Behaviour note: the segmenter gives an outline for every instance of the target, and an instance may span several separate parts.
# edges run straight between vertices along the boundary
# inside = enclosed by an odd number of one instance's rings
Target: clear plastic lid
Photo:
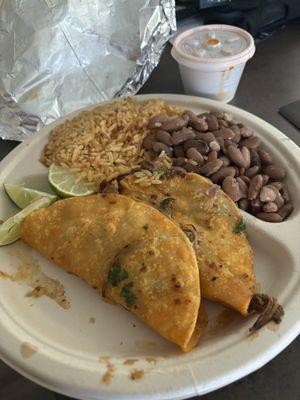
[[[249,33],[242,29],[233,26],[216,24],[217,25],[206,25],[193,28],[183,32],[177,36],[174,42],[173,48],[176,55],[175,59],[179,58],[192,61],[205,63],[236,62],[246,61],[253,56],[255,49],[253,37]]]
[[[247,40],[236,32],[218,29],[214,30],[207,29],[207,30],[204,29],[189,36],[182,41],[180,45],[182,51],[185,53],[195,57],[206,58],[223,58],[223,57],[236,55],[242,53],[249,45]]]

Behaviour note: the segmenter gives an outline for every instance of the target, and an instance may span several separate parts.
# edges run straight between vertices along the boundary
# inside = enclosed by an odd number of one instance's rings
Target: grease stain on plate
[[[140,360],[131,358],[127,359],[122,363],[125,365],[132,365]]]
[[[30,251],[25,246],[14,247],[13,253],[11,253],[11,257],[15,264],[19,265],[16,272],[12,274],[0,270],[0,278],[8,279],[19,284],[24,283],[33,289],[26,294],[26,297],[33,297],[38,298],[44,295],[55,301],[59,306],[65,309],[70,308],[70,302],[66,295],[64,287],[59,281],[50,277],[43,272],[37,261],[33,257]]]
[[[90,317],[89,319],[89,323],[91,324],[95,324],[96,320],[94,317]]]
[[[270,321],[266,326],[268,330],[275,332],[277,332],[279,329],[280,327],[281,326],[273,321]]]
[[[130,372],[129,377],[132,381],[136,381],[142,379],[144,375],[144,370],[140,369],[134,369]]]
[[[222,332],[236,321],[237,321],[239,317],[238,313],[230,309],[224,309],[209,323],[207,327],[204,331],[204,335],[206,338],[209,337],[213,337],[217,335],[221,332]]]
[[[111,380],[113,377],[116,370],[116,368],[110,361],[110,357],[106,356],[100,356],[98,360],[106,365],[106,369],[103,374],[102,377],[102,382],[107,385],[111,382]]]
[[[147,362],[151,364],[156,364],[158,360],[156,359],[158,358],[152,357],[147,357],[145,358],[146,362]]]
[[[21,356],[26,359],[30,358],[31,357],[38,351],[38,347],[28,342],[23,342],[21,345],[20,350]]]
[[[250,332],[246,337],[246,339],[250,340],[251,341],[255,339],[259,336],[260,330],[255,330],[257,331]]]

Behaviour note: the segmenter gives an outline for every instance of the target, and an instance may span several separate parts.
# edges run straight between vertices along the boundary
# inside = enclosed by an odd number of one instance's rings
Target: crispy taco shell
[[[21,227],[21,238],[27,243],[63,269],[80,277],[103,294],[108,299],[134,313],[165,338],[179,345],[183,351],[189,351],[197,344],[200,333],[197,321],[200,303],[200,287],[197,261],[191,244],[186,236],[172,221],[149,205],[125,196],[114,194],[106,194],[61,200],[49,207],[35,211],[24,220]]]

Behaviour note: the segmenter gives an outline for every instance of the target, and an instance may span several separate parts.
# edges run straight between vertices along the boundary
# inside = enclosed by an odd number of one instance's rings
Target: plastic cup
[[[239,28],[228,25],[219,25],[218,24],[201,26],[187,30],[178,35],[174,42],[171,54],[178,63],[183,84],[186,93],[221,101],[226,103],[232,100],[235,94],[246,63],[253,55],[255,51],[255,47],[253,37],[247,32]]]

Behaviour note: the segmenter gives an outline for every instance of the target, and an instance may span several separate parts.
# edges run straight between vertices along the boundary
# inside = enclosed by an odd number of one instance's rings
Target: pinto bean
[[[237,166],[233,165],[232,164],[232,168],[234,168],[235,172],[235,177],[239,176],[240,174],[239,168]]]
[[[209,144],[209,147],[213,150],[218,151],[216,152],[220,151],[220,147],[219,143],[215,140],[213,142],[212,140]]]
[[[240,127],[239,129],[238,125],[231,125],[230,128],[234,133],[235,134],[234,138],[231,139],[236,143],[239,143],[241,139]]]
[[[152,147],[154,139],[154,135],[155,134],[151,133],[149,134],[143,139],[143,143],[142,144],[144,148],[148,150],[152,150]]]
[[[241,135],[243,138],[247,138],[251,137],[254,133],[253,130],[248,127],[247,128],[244,124],[238,123],[237,125],[239,126]]]
[[[198,119],[199,118],[201,118],[205,117],[206,119],[206,117],[211,115],[210,114],[209,112],[202,112],[204,113],[197,114]]]
[[[247,211],[249,208],[250,204],[248,199],[244,198],[240,200],[239,199],[238,204],[239,208],[245,211]]]
[[[225,127],[225,128],[229,127],[229,123],[222,118],[218,118],[218,122],[220,127]]]
[[[214,131],[219,129],[219,125],[217,117],[213,115],[208,115],[205,117],[208,128],[208,131]]]
[[[264,203],[263,210],[265,212],[277,212],[278,210],[278,206],[273,202],[269,202],[265,204]]]
[[[140,164],[141,168],[146,170],[153,171],[154,171],[155,167],[155,164],[152,162],[147,160],[143,160]]]
[[[263,183],[263,179],[261,175],[257,175],[251,179],[248,190],[248,198],[249,200],[253,200],[257,198],[262,187]]]
[[[281,180],[285,178],[286,172],[284,168],[279,166],[273,165],[269,165],[264,168],[263,172],[267,175],[272,179],[277,180]]]
[[[222,149],[223,149],[224,145],[224,139],[220,137],[216,137],[215,139],[219,144]]]
[[[177,166],[184,167],[188,160],[184,157],[177,157],[179,158],[175,158],[173,161],[173,165]]]
[[[250,167],[251,161],[251,157],[249,149],[247,147],[243,146],[240,150],[243,157],[245,161],[245,163],[244,168],[247,169]]]
[[[281,190],[283,186],[283,183],[281,182],[272,182],[271,186],[276,188],[277,190]]]
[[[259,172],[260,168],[259,166],[253,166],[246,170],[245,175],[250,178],[252,178]]]
[[[184,142],[184,149],[186,152],[188,148],[193,147],[194,147],[203,155],[207,154],[209,151],[209,147],[207,143],[205,141],[201,140],[194,139],[190,139]]]
[[[232,122],[233,120],[233,116],[230,114],[225,112],[223,115],[223,119],[227,122]]]
[[[258,218],[267,222],[280,222],[284,219],[283,218],[279,213],[271,212],[260,212],[255,215]]]
[[[273,162],[272,157],[268,152],[263,149],[258,149],[257,151],[259,155],[261,162],[264,165],[271,165]]]
[[[159,154],[160,153],[163,151],[165,152],[167,156],[172,157],[173,153],[173,152],[172,148],[167,146],[166,144],[159,142],[153,142],[152,148],[154,152]]]
[[[228,156],[232,162],[238,166],[239,167],[243,167],[245,168],[247,164],[246,165],[246,160],[245,160],[243,155],[241,152],[241,150],[236,147],[232,145],[229,145],[227,148]]]
[[[263,181],[263,185],[266,185],[267,184],[269,180],[269,176],[264,174],[262,174]]]
[[[253,166],[257,166],[261,167],[261,162],[258,152],[254,149],[250,149],[251,163],[251,167]]]
[[[174,145],[173,148],[174,156],[178,158],[179,157],[185,157],[185,153],[184,149],[182,145]]]
[[[261,139],[256,136],[251,136],[251,137],[241,140],[240,145],[241,146],[245,146],[250,149],[257,149],[260,144],[261,144]]]
[[[148,128],[151,129],[159,128],[163,125],[161,124],[169,119],[168,118],[166,115],[161,114],[157,114],[151,118],[150,119],[148,123]]]
[[[235,169],[232,167],[222,166],[217,172],[210,176],[210,178],[214,183],[218,184],[220,183],[228,176],[234,177],[235,173]]]
[[[227,148],[230,146],[234,146],[234,147],[238,148],[238,144],[232,141],[233,140],[225,139],[224,142],[224,147]]]
[[[259,199],[260,198],[256,198],[250,201],[251,212],[254,214],[259,213],[257,212],[261,212],[263,204]]]
[[[222,156],[219,157],[220,160],[222,160],[223,164],[224,167],[228,166],[230,163],[230,161],[228,157],[222,155]]]
[[[285,201],[281,195],[280,191],[273,185],[273,183],[267,186],[271,187],[274,190],[276,194],[276,199],[275,197],[274,203],[277,205],[278,209],[282,207],[284,205]]]
[[[186,164],[181,168],[183,168],[188,172],[200,173],[198,171],[199,167],[196,165],[190,163],[188,159],[188,163],[187,161]]]
[[[285,202],[289,202],[290,201],[290,197],[288,192],[285,186],[286,185],[282,185],[281,194],[282,192],[282,198],[283,198]]]
[[[208,153],[207,158],[207,160],[210,161],[216,160],[218,157],[218,153],[216,151],[212,150]]]
[[[167,145],[168,146],[172,146],[173,144],[171,134],[167,132],[162,130],[157,130],[156,135],[156,137],[158,141],[163,143]]]
[[[236,178],[236,179],[239,185],[241,194],[242,194],[243,198],[247,198],[248,187],[246,183],[239,177]]]
[[[204,163],[204,161],[203,157],[199,151],[194,147],[191,147],[187,149],[186,154],[187,158],[196,161],[201,167]]]
[[[176,117],[171,117],[173,118],[169,118],[161,123],[160,128],[165,131],[170,132],[176,131],[181,129],[187,126],[188,122],[188,120],[184,118]]]
[[[195,135],[195,139],[199,139],[203,140],[208,143],[212,142],[212,141],[216,140],[216,139],[212,132],[207,132],[203,133],[199,132],[196,132]]]
[[[182,117],[187,116],[188,118],[188,124],[198,131],[203,132],[207,131],[208,127],[208,125],[206,121],[206,118],[196,117],[198,116],[191,111],[185,111],[182,115]]]
[[[270,186],[263,186],[260,191],[259,197],[261,201],[265,203],[270,202],[274,202],[276,198],[276,193],[274,189]]]
[[[219,110],[212,110],[211,109],[210,114],[216,116],[218,118],[223,118],[224,112],[223,112]]]
[[[242,179],[248,186],[250,182],[250,178],[244,175],[241,175],[240,178],[241,179]]]
[[[171,169],[171,171],[173,171],[178,175],[183,176],[185,175],[187,171],[182,167],[176,166],[174,168],[174,165]]]
[[[177,145],[186,141],[186,140],[193,139],[195,136],[194,132],[192,130],[185,128],[182,129],[174,132],[173,133],[171,138],[173,146],[174,145]]]
[[[243,193],[242,195],[239,184],[236,179],[230,176],[228,176],[223,180],[222,184],[222,188],[227,195],[235,202],[236,202],[242,198],[243,197]]]
[[[283,218],[281,219],[286,219],[291,213],[293,210],[293,206],[291,202],[289,202],[287,203],[279,209],[278,214]]]
[[[220,160],[216,159],[215,160],[209,161],[204,165],[198,169],[199,173],[208,177],[212,175],[218,171],[222,166],[222,162]]]
[[[233,139],[235,136],[235,134],[232,129],[223,127],[223,128],[220,129],[213,132],[213,133],[215,136],[216,137],[221,137],[225,140],[226,139]]]

